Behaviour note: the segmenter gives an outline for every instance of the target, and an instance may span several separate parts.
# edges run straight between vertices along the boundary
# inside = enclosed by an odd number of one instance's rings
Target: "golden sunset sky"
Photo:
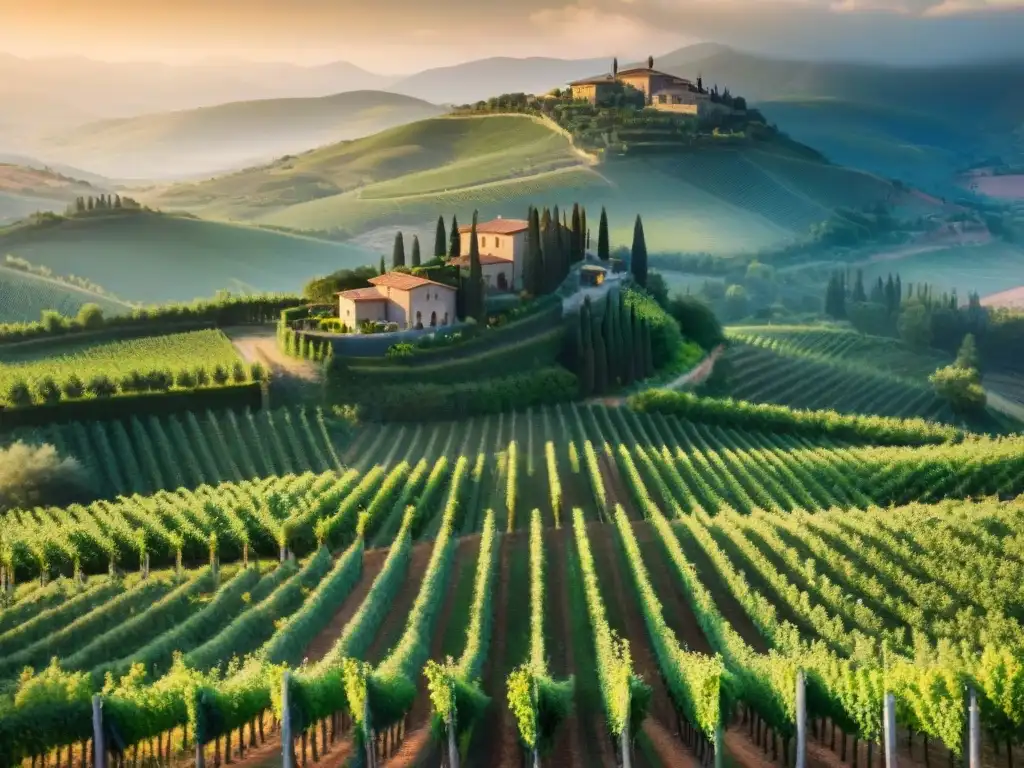
[[[577,0],[151,0],[0,0],[0,51],[23,57],[84,55],[95,59],[187,62],[216,57],[315,64],[342,59],[379,73],[402,73],[489,56],[554,56],[573,59],[614,54],[637,58],[705,39],[783,55],[878,58],[1009,55],[1020,49],[1024,33],[1024,0]]]

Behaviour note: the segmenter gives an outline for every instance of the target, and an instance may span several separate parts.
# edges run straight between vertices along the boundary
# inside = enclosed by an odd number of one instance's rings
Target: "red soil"
[[[366,661],[375,664],[380,663],[389,652],[393,644],[399,640],[412,606],[418,594],[430,560],[433,546],[433,542],[424,542],[413,547],[406,577],[388,612],[386,617],[365,657]]]
[[[605,483],[606,497],[609,505],[613,506],[617,504],[621,505],[631,519],[638,519],[643,517],[636,509],[631,495],[628,491],[620,474],[617,463],[599,450],[598,455],[598,461],[601,473]]]
[[[416,766],[427,752],[432,741],[431,718],[431,707],[426,680],[421,676],[417,681],[417,695],[407,718],[407,732],[398,751],[384,763],[390,768]],[[435,624],[431,645],[430,658],[440,662],[445,634],[455,608],[455,582],[463,567],[473,567],[479,554],[480,536],[474,535],[459,539],[450,572],[450,580],[444,604]]]

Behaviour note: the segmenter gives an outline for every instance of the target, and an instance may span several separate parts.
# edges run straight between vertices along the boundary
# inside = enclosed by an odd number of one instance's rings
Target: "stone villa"
[[[504,219],[500,217],[489,222],[478,223],[476,232],[482,272],[487,287],[492,290],[513,291],[522,289],[522,274],[527,242],[529,222],[521,219]],[[459,231],[461,257],[448,263],[468,269],[472,226],[460,226]]]
[[[435,327],[448,325],[454,321],[456,316],[456,289],[451,286],[413,275],[397,272],[390,272],[370,279],[371,287],[338,292],[339,310],[339,320],[350,328],[358,328],[364,321],[394,322],[401,328]]]
[[[660,110],[693,115],[701,117],[715,111],[729,110],[724,105],[713,103],[705,90],[688,80],[653,69],[653,57],[648,57],[647,67],[637,67],[619,71],[615,62],[610,73],[575,81],[569,84],[574,98],[596,104],[611,93],[615,84],[619,83],[631,86],[645,94],[648,105]]]

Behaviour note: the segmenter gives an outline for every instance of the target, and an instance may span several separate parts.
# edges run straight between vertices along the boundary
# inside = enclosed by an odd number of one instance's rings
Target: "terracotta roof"
[[[510,235],[529,229],[529,221],[518,219],[507,219],[499,218],[488,222],[478,223],[477,228],[477,234],[487,234]],[[462,226],[458,228],[460,233],[468,233],[472,231],[472,226]]]
[[[381,294],[376,288],[359,288],[336,293],[339,297],[354,301],[386,301],[386,297]]]
[[[370,279],[369,281],[372,285],[393,288],[397,290],[408,291],[427,285],[431,285],[440,286],[452,290],[457,290],[452,286],[409,274],[398,272],[387,272],[387,273]]]
[[[615,82],[615,79],[609,74],[590,77],[568,83],[571,86],[584,85],[588,85],[592,84],[596,85],[603,84],[610,84]]]
[[[480,261],[481,265],[500,264],[512,264],[513,260],[490,254],[480,254]],[[461,267],[469,265],[469,255],[463,255],[455,259],[451,260],[447,263]]]
[[[645,67],[635,67],[618,71],[618,77],[640,75],[644,74],[654,76],[659,76],[677,80],[683,79],[674,75]]]

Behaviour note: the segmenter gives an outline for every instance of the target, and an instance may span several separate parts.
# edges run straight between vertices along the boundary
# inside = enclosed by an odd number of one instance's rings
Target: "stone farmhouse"
[[[357,328],[365,321],[397,323],[401,329],[445,326],[454,322],[456,317],[456,291],[454,287],[417,276],[398,272],[389,272],[370,279],[371,287],[338,292],[339,310],[339,320],[350,328]]]
[[[522,289],[522,274],[526,251],[529,222],[521,219],[504,219],[500,217],[489,222],[478,223],[476,232],[482,273],[488,290],[517,291]],[[460,226],[459,230],[460,240],[460,257],[448,262],[461,268],[468,268],[472,226]]]
[[[616,84],[629,85],[645,94],[647,105],[660,110],[703,117],[717,111],[731,111],[724,105],[712,102],[710,95],[698,84],[677,76],[655,70],[653,57],[648,57],[647,67],[637,67],[619,71],[614,61],[611,73],[583,79],[569,84],[574,99],[585,100],[593,104],[599,104],[612,93]]]

